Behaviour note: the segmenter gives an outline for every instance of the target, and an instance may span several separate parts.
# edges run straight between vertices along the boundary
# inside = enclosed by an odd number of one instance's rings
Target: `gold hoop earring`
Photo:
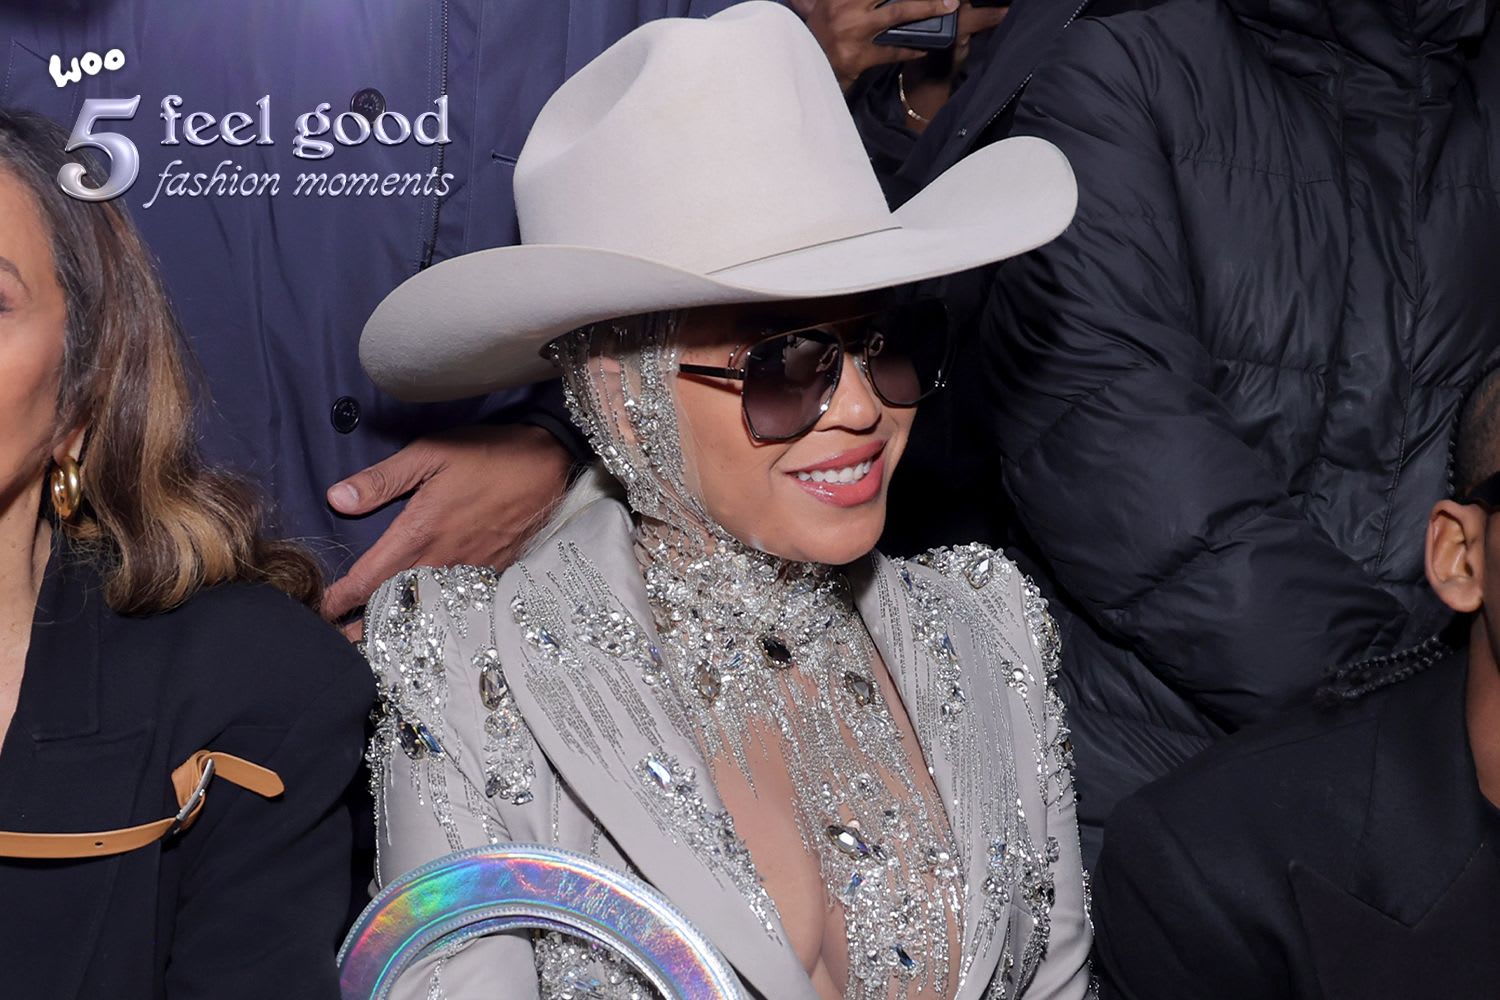
[[[82,466],[70,456],[66,456],[57,463],[50,476],[50,494],[53,508],[62,520],[71,521],[77,513],[83,501]]]

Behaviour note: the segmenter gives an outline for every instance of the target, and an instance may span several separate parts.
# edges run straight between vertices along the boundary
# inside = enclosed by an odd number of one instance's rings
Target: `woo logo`
[[[61,57],[55,53],[49,60],[49,71],[57,87],[61,88],[70,83],[80,82],[85,74],[93,77],[103,70],[115,71],[121,69],[125,64],[125,55],[120,48],[112,48],[101,57],[98,53],[91,51],[85,53],[80,57],[72,57],[70,69],[64,71]]]

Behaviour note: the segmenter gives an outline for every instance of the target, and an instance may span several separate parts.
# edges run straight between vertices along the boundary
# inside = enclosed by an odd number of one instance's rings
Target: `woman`
[[[1075,197],[1067,163],[1043,142],[1003,143],[893,216],[886,208],[827,65],[808,31],[781,5],[748,2],[704,21],[661,20],[635,31],[570,80],[543,110],[517,167],[516,188],[527,245],[468,255],[427,270],[391,295],[367,324],[361,354],[376,381],[403,395],[430,398],[545,377],[542,349],[562,371],[573,411],[606,466],[581,483],[529,554],[502,576],[472,567],[410,570],[384,585],[367,611],[367,646],[385,706],[372,748],[382,883],[452,850],[495,841],[544,842],[588,853],[654,883],[712,939],[754,994],[770,998],[1084,996],[1089,946],[1061,705],[1049,692],[1057,641],[1041,599],[1004,557],[973,545],[905,564],[871,554],[916,401],[939,385],[948,351],[929,306],[888,296],[885,290],[1029,249],[1066,226]],[[645,996],[646,987],[615,961],[556,936],[507,935],[476,941],[407,975],[408,996]],[[1004,192],[987,199],[991,176],[1007,176]],[[597,484],[623,484],[624,504]]]
[[[299,549],[261,537],[257,507],[244,486],[203,465],[194,450],[189,389],[176,327],[147,253],[117,205],[73,200],[58,190],[57,175],[82,163],[63,153],[67,134],[34,114],[0,112],[0,505],[0,831],[0,946],[8,997],[221,998],[261,996],[338,997],[333,955],[350,900],[351,821],[341,802],[357,770],[370,682],[356,654],[307,607],[320,591],[316,567]]]

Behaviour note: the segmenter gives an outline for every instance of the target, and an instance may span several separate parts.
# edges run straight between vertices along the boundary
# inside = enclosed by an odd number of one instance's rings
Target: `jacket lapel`
[[[17,711],[0,753],[0,828],[20,832],[85,832],[130,826],[150,728],[146,723],[124,732],[103,730],[100,723],[100,621],[106,613],[96,576],[60,543],[53,549],[36,612]],[[8,901],[0,920],[0,939],[7,941],[7,976],[46,997],[75,997],[97,941],[122,858],[118,856],[74,861],[34,861],[0,858],[0,896]]]
[[[995,766],[1002,766],[1009,727],[1007,720],[991,717],[994,669],[975,661],[978,655],[962,630],[955,630],[946,615],[935,617],[915,597],[919,586],[911,571],[876,553],[850,571],[855,602],[877,650],[890,673],[916,733],[928,768],[948,816],[965,877],[965,923],[961,954],[965,976],[955,1000],[972,1000],[982,994],[992,979],[1007,935],[1007,923],[980,927],[986,903],[980,892],[990,875],[991,852],[985,836],[986,825],[976,813],[970,795],[959,801],[958,764],[952,753],[953,742],[942,736],[942,727],[952,724],[967,727],[977,746],[988,746],[997,758]],[[964,713],[956,724],[944,721],[940,707],[949,697],[943,662],[950,658],[960,666],[965,693]]]
[[[1500,920],[1500,824],[1480,794],[1468,742],[1464,709],[1465,661],[1457,657],[1406,684],[1399,697],[1388,697],[1380,709],[1365,830],[1348,871],[1330,874],[1293,861],[1288,874],[1320,984],[1330,1000],[1387,996],[1401,984],[1421,983],[1424,995],[1477,996],[1489,993],[1500,978],[1500,955],[1491,939]]]
[[[585,511],[543,550],[525,561],[521,584],[496,609],[496,625],[502,645],[522,652],[520,671],[506,669],[517,704],[550,763],[595,816],[640,874],[673,900],[761,995],[779,1000],[816,997],[810,981],[787,942],[781,923],[758,884],[747,851],[727,834],[724,809],[684,720],[671,718],[650,686],[666,681],[655,669],[656,636],[633,551],[631,520],[622,505],[600,502]],[[575,548],[578,540],[587,540],[588,559]]]
[[[1359,1000],[1410,995],[1411,984],[1420,984],[1422,995],[1453,997],[1488,996],[1500,979],[1500,950],[1495,949],[1495,929],[1500,926],[1500,861],[1493,843],[1480,844],[1456,878],[1415,926],[1406,924],[1362,900],[1306,866],[1293,863],[1290,876],[1313,963],[1326,1000]]]

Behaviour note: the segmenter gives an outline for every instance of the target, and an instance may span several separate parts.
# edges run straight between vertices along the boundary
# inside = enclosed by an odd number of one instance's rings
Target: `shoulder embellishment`
[[[416,568],[397,575],[379,589],[367,608],[363,650],[377,678],[379,696],[375,732],[368,754],[377,802],[391,755],[398,750],[412,761],[412,781],[425,779],[434,814],[455,850],[462,846],[453,816],[448,781],[450,772],[463,780],[465,800],[483,816],[477,805],[482,798],[500,798],[517,806],[530,802],[535,772],[528,731],[512,699],[500,665],[491,617],[500,574],[487,567],[456,566],[444,568]],[[451,639],[479,648],[470,656],[477,688],[471,694],[484,709],[482,758],[474,770],[464,768],[458,741],[452,738],[445,719],[450,693]],[[487,622],[488,636],[469,636],[475,622]]]
[[[1017,571],[1014,563],[997,550],[979,543],[971,543],[959,546],[935,548],[919,555],[913,561],[931,568],[940,574],[950,579],[966,581],[974,590],[984,589],[994,577],[1008,578]]]

